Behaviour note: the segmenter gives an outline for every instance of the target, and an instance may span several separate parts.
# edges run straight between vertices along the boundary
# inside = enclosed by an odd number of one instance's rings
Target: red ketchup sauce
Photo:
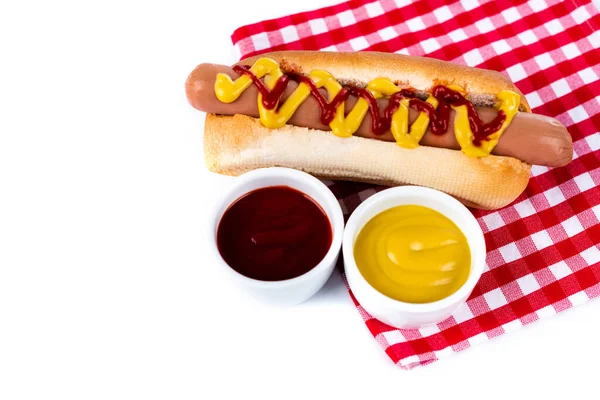
[[[321,122],[325,125],[330,124],[334,117],[337,108],[351,95],[364,98],[368,102],[372,123],[372,130],[375,135],[381,135],[390,129],[392,116],[397,110],[403,98],[410,98],[409,107],[421,112],[426,112],[430,119],[430,128],[433,134],[440,135],[448,131],[450,116],[450,105],[458,106],[465,105],[467,108],[470,127],[473,133],[473,144],[477,146],[491,134],[499,130],[506,119],[504,111],[499,111],[494,119],[488,123],[484,123],[479,116],[473,104],[458,92],[441,85],[435,86],[432,90],[432,94],[439,102],[437,110],[430,104],[417,98],[415,92],[409,89],[403,89],[391,96],[382,117],[377,101],[371,93],[365,89],[345,85],[330,103],[326,99],[309,77],[297,74],[287,74],[282,76],[271,91],[249,70],[251,66],[237,65],[232,68],[236,73],[249,76],[262,96],[262,104],[267,110],[276,108],[290,80],[304,83],[310,88],[311,94],[318,103],[321,113]]]
[[[217,230],[217,244],[220,254],[229,266],[241,274],[254,279],[266,281],[278,281],[298,277],[315,267],[325,256],[331,246],[332,238],[332,229],[329,219],[319,205],[306,194],[286,186],[274,186],[255,190],[237,199],[226,211],[222,217]]]

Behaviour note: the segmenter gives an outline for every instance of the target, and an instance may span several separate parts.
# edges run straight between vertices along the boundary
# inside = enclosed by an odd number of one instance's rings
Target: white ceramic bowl
[[[403,186],[384,190],[370,197],[359,206],[350,217],[345,229],[342,249],[346,276],[353,294],[364,309],[375,318],[396,328],[411,329],[438,323],[449,317],[454,310],[468,298],[482,274],[485,265],[486,249],[482,230],[474,217],[468,209],[454,198],[437,190],[414,186]],[[471,252],[471,270],[466,282],[455,293],[441,300],[429,303],[419,304],[406,303],[391,298],[379,292],[366,281],[358,269],[353,255],[354,243],[360,231],[367,222],[378,214],[390,208],[401,205],[418,205],[428,207],[441,213],[453,221],[466,236]]]
[[[343,214],[340,204],[333,194],[325,184],[316,178],[306,173],[293,169],[274,167],[254,170],[237,177],[232,186],[219,201],[209,227],[212,252],[220,267],[251,296],[260,301],[276,306],[286,307],[296,305],[308,299],[321,289],[333,272],[338,258],[342,241],[344,226]],[[332,244],[322,261],[308,272],[295,278],[279,281],[263,281],[250,278],[238,273],[225,262],[218,249],[216,238],[218,226],[222,216],[229,206],[244,194],[260,188],[280,185],[291,187],[306,194],[322,207],[330,222],[332,230]]]

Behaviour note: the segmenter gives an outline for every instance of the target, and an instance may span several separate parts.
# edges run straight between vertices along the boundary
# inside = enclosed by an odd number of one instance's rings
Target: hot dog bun
[[[222,116],[207,114],[205,123],[204,146],[207,167],[213,172],[235,176],[257,168],[280,166],[298,169],[324,179],[349,180],[393,186],[407,184],[431,187],[445,192],[457,198],[469,206],[482,209],[496,209],[506,206],[522,193],[529,180],[530,166],[514,158],[493,155],[479,159],[467,157],[459,151],[423,146],[413,149],[405,149],[392,143],[359,137],[339,138],[328,132],[288,125],[278,129],[266,129],[258,119],[242,115]]]
[[[493,155],[480,158],[471,158],[457,150],[424,146],[413,149],[405,149],[393,143],[356,136],[340,138],[324,130],[288,125],[278,129],[265,128],[258,119],[245,115],[218,115],[209,113],[206,118],[204,142],[206,163],[210,170],[221,174],[236,175],[261,167],[281,166],[299,169],[325,179],[350,180],[386,185],[421,185],[441,190],[457,198],[469,206],[482,209],[496,209],[506,206],[518,197],[528,184],[531,165],[513,157]],[[240,64],[250,65],[263,56],[277,61],[284,72],[302,74],[317,70],[328,71],[342,84],[349,83],[361,86],[376,78],[385,77],[402,86],[409,86],[424,94],[436,85],[458,85],[466,89],[468,100],[478,107],[493,107],[498,100],[496,94],[506,89],[521,95],[519,110],[525,113],[531,112],[530,106],[520,91],[507,77],[497,72],[471,68],[427,58],[374,52],[346,53],[293,51],[269,53],[243,60]]]

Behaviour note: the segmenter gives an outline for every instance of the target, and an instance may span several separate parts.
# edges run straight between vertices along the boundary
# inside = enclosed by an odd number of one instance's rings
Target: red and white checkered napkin
[[[568,167],[552,169],[534,166],[528,188],[512,205],[495,212],[473,211],[484,232],[488,249],[486,270],[469,300],[448,319],[434,327],[417,330],[397,330],[374,319],[355,303],[369,330],[394,362],[405,368],[428,364],[450,354],[584,302],[600,294],[600,84],[600,15],[593,4],[586,0],[557,1],[547,0],[500,2],[491,1],[411,2],[407,0],[382,0],[367,2],[352,1],[334,6],[241,27],[232,34],[233,44],[243,58],[266,51],[288,49],[353,51],[372,50],[426,56],[503,72],[511,78],[526,96],[535,113],[556,117],[567,127],[574,140],[575,158]],[[330,187],[339,199],[348,215],[363,200],[382,188],[361,184],[335,182]]]

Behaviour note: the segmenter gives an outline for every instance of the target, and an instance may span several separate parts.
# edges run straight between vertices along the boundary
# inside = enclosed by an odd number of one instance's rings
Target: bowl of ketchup
[[[261,301],[280,306],[293,306],[308,299],[321,289],[333,272],[340,252],[344,226],[343,214],[338,201],[326,185],[318,179],[306,173],[294,169],[274,167],[254,170],[237,177],[232,185],[219,202],[210,225],[210,234],[214,256],[221,269],[253,297]]]

